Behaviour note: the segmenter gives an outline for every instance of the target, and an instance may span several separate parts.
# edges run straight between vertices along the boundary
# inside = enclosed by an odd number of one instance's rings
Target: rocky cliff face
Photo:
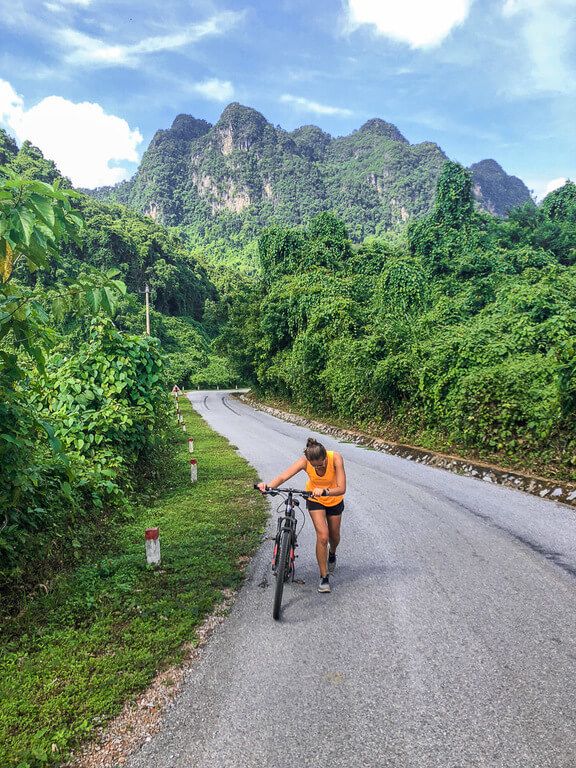
[[[517,177],[508,175],[494,159],[485,159],[469,167],[473,174],[474,192],[475,196],[481,207],[497,216],[506,216],[511,209],[532,200],[529,190],[524,183]]]
[[[433,203],[438,176],[447,158],[439,146],[429,142],[411,145],[395,126],[378,118],[367,121],[360,129],[347,136],[334,138],[316,126],[308,125],[289,132],[272,125],[256,110],[234,103],[226,108],[215,125],[186,115],[179,115],[168,130],[159,130],[148,147],[136,176],[115,193],[95,191],[98,197],[115,197],[167,224],[202,226],[224,215],[237,217],[237,229],[248,219],[258,227],[275,221],[291,225],[300,224],[321,210],[335,210],[346,223],[352,237],[358,239],[427,212]],[[504,215],[513,205],[530,200],[529,192],[519,179],[507,176],[495,161],[483,161],[472,167],[479,205],[494,213]]]

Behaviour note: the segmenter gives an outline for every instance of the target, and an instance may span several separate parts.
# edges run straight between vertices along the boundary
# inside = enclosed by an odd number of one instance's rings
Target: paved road
[[[282,623],[271,619],[272,587],[268,565],[271,546],[267,541],[256,557],[247,583],[224,626],[216,633],[165,720],[164,730],[129,761],[131,768],[198,768],[298,767],[491,768],[574,768],[576,761],[576,512],[559,504],[320,436],[326,446],[343,452],[349,484],[338,567],[330,595],[318,595],[312,524],[308,520],[300,538],[299,576],[305,583],[287,587]],[[196,392],[192,403],[213,428],[228,437],[267,480],[301,454],[309,432],[251,409],[223,392]]]

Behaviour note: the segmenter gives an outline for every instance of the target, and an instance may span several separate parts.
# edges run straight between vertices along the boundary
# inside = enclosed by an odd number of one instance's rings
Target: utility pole
[[[150,318],[149,295],[149,286],[146,282],[145,289],[145,298],[146,320],[146,335],[150,336]]]

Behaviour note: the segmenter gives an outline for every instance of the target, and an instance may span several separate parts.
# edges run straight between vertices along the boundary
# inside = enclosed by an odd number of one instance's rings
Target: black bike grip
[[[253,484],[253,488],[262,492],[258,484]],[[269,487],[265,485],[265,489],[264,493],[268,493],[269,491]]]

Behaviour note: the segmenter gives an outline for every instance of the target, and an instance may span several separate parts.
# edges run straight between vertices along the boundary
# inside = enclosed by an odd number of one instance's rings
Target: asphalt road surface
[[[472,768],[478,766],[510,768],[576,767],[576,512],[570,508],[515,491],[316,435],[330,449],[338,449],[344,457],[348,483],[338,563],[330,595],[318,594],[313,527],[308,519],[300,536],[297,577],[304,581],[285,587],[282,622],[272,621],[273,580],[269,566],[272,543],[266,540],[252,563],[248,579],[228,619],[215,634],[166,717],[162,731],[129,760],[131,768],[317,767]],[[192,393],[192,403],[209,424],[231,441],[266,481],[300,456],[310,432],[254,410],[222,391]],[[293,485],[304,487],[305,474],[294,478]]]

